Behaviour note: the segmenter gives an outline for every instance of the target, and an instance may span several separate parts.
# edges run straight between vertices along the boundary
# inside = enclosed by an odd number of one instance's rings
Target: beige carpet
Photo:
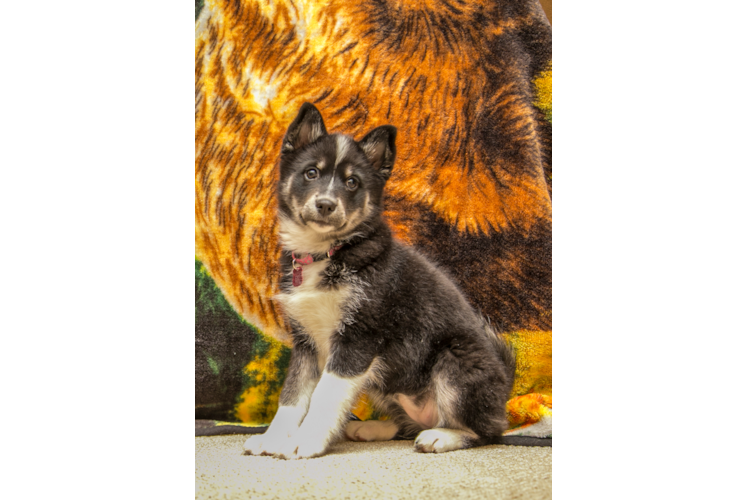
[[[318,499],[428,499],[432,498],[483,499],[551,499],[552,447],[523,447],[496,445],[439,454],[421,454],[413,451],[412,441],[396,441],[369,443],[342,442],[334,446],[329,454],[315,459],[292,461],[244,455],[242,445],[248,436],[244,435],[195,437],[196,455],[196,499]]]

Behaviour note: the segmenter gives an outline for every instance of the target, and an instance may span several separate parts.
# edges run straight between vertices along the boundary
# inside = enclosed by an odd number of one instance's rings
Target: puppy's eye
[[[317,178],[319,174],[316,168],[311,168],[305,171],[305,175],[306,179],[311,180],[313,180]]]
[[[357,180],[355,178],[351,177],[346,180],[346,188],[352,191],[356,189],[358,189],[357,188],[359,184]]]

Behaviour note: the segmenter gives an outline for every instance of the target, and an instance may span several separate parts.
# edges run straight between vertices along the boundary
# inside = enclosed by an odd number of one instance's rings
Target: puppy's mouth
[[[299,214],[300,220],[306,225],[319,232],[330,232],[338,230],[343,228],[346,224],[345,220],[339,225],[335,223],[328,219],[305,219],[303,214]]]

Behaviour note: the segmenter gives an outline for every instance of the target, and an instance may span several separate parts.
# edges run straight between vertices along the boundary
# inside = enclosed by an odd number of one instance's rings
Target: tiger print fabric
[[[277,262],[280,252],[275,221],[276,164],[283,134],[303,102],[310,101],[322,111],[327,129],[351,134],[357,139],[376,126],[390,123],[398,128],[398,160],[386,190],[386,215],[397,237],[415,246],[448,269],[472,302],[513,342],[520,358],[514,395],[551,394],[551,140],[552,100],[551,27],[537,0],[496,1],[482,0],[272,0],[208,0],[196,21],[195,223],[196,262],[251,334],[269,345],[267,352],[278,361],[290,341],[280,312],[271,298],[277,289]],[[246,422],[257,418],[257,408],[246,401],[273,401],[248,380],[264,370],[272,384],[283,378],[283,364],[265,364],[255,348],[246,347],[243,375],[222,398],[233,398],[234,418]],[[214,342],[208,324],[196,340],[196,358]],[[212,356],[213,364],[202,362],[207,374],[219,375],[225,353]],[[198,377],[197,397],[210,400]],[[364,402],[358,412],[371,417]]]

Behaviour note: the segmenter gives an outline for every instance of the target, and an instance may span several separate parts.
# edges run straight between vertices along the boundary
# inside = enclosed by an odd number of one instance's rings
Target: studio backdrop
[[[275,215],[275,187],[282,136],[304,102],[312,102],[322,113],[328,130],[349,134],[359,141],[368,130],[387,123],[397,127],[397,160],[385,194],[385,215],[397,238],[416,247],[449,272],[473,303],[512,344],[517,356],[516,378],[508,409],[511,428],[506,434],[551,438],[552,393],[551,346],[552,291],[551,252],[551,122],[551,25],[537,0],[212,0],[196,3],[195,50],[195,294],[196,433],[219,433],[222,426],[262,427],[272,420],[290,357],[290,337],[277,303],[279,243]],[[374,411],[364,393],[353,412],[359,419],[388,418]]]

